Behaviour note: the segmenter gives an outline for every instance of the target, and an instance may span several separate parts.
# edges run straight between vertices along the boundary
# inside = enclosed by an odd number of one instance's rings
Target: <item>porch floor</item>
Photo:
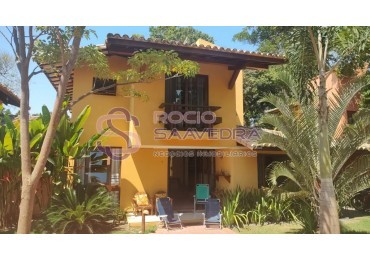
[[[194,224],[198,225],[202,225],[203,223],[203,216],[202,212],[205,212],[202,210],[197,210],[195,213],[191,212],[192,213],[188,212],[183,213],[180,217],[181,221],[184,225]],[[141,226],[142,218],[141,214],[137,216],[133,215],[128,215],[127,219],[129,226]],[[160,221],[159,217],[155,215],[146,215],[145,218],[146,225],[157,225],[161,222]],[[175,214],[180,212],[175,212]]]
[[[164,228],[161,227],[156,230],[155,234],[233,234],[237,233],[228,228],[224,228],[220,229],[216,228],[206,228],[202,225],[187,225],[182,228],[184,229],[174,229],[168,230]]]

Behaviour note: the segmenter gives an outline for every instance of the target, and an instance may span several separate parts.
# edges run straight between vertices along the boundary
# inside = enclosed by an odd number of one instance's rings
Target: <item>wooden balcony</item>
[[[199,123],[193,123],[183,122],[175,124],[169,122],[164,124],[167,130],[171,130],[175,128],[178,130],[186,130],[190,128],[194,128],[198,130],[202,130],[208,128],[212,128],[216,125],[222,123],[222,117],[216,117],[216,120],[212,124],[208,124],[203,122],[199,122],[199,114],[186,115],[188,120],[196,121]],[[158,107],[162,109],[168,114],[175,111],[184,114],[190,111],[200,112],[200,114],[209,111],[214,112],[220,109],[220,106],[201,106],[193,105],[179,104],[167,103],[163,103]],[[204,116],[209,120],[210,115],[207,116]],[[160,118],[163,119],[163,116]],[[177,119],[175,115],[175,119]],[[164,121],[166,120],[162,120],[162,122]]]

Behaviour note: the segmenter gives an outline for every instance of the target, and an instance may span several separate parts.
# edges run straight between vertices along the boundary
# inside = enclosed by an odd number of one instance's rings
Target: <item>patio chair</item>
[[[207,225],[218,225],[221,230],[222,228],[222,216],[221,211],[220,200],[218,199],[209,199],[205,205],[205,213],[201,213],[204,215],[204,226],[207,227]]]
[[[140,211],[142,212],[144,210],[150,210],[150,213],[152,216],[153,212],[153,204],[146,193],[144,192],[138,192],[134,195],[133,202],[133,207],[135,215]]]
[[[196,184],[196,192],[194,196],[194,214],[195,212],[197,203],[198,204],[206,204],[206,203],[210,197],[209,192],[209,185],[207,184]]]
[[[173,211],[171,199],[168,197],[164,198],[157,198],[156,201],[156,208],[158,213],[158,217],[163,221],[166,228],[168,230],[173,226],[180,226],[181,230],[183,228],[182,225],[180,217],[183,214],[176,214],[176,218]]]

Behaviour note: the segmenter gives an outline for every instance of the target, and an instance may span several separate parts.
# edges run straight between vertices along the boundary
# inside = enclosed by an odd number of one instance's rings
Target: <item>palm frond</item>
[[[346,126],[343,131],[342,135],[338,139],[334,141],[331,147],[333,177],[334,179],[348,160],[357,150],[361,145],[367,142],[370,138],[370,113],[368,109],[365,109],[358,111],[354,117],[354,123]]]
[[[337,131],[341,119],[348,106],[351,101],[362,88],[369,86],[368,78],[364,77],[360,77],[355,82],[351,83],[346,87],[341,88],[337,93],[333,92],[332,97],[328,99],[329,111],[328,119],[329,135],[335,137],[341,134],[341,130]]]
[[[370,187],[370,153],[365,155],[359,156],[350,164],[342,171],[338,174],[334,182],[336,191],[340,204],[348,203],[349,199],[352,197],[358,192]]]

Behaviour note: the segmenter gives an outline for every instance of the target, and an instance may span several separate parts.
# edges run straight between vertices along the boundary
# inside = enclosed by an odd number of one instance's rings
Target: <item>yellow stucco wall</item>
[[[180,140],[175,138],[170,140],[154,140],[154,129],[163,127],[162,123],[154,124],[153,119],[153,115],[154,111],[164,111],[158,108],[160,104],[165,102],[165,80],[163,78],[146,84],[134,84],[135,89],[146,93],[149,97],[148,101],[136,98],[131,99],[123,96],[90,95],[75,105],[72,109],[72,117],[74,118],[88,103],[92,108],[91,114],[85,128],[85,132],[82,138],[83,142],[88,137],[96,133],[96,123],[99,117],[108,113],[111,108],[116,107],[123,107],[130,110],[131,114],[137,116],[140,121],[140,126],[135,128],[140,137],[142,144],[149,145],[202,146],[235,146],[235,140],[230,140],[220,141],[209,138],[208,135],[204,135],[203,140],[194,141],[191,137],[186,140]],[[234,128],[238,125],[243,125],[242,77],[242,73],[238,76],[234,89],[228,89],[228,83],[233,72],[225,65],[211,64],[201,63],[199,74],[208,75],[209,79],[209,106],[221,106],[221,108],[215,112],[218,117],[222,117],[222,123],[215,126],[216,129],[225,128]],[[77,98],[83,94],[91,90],[94,73],[85,67],[80,69],[76,69],[74,75],[74,86],[73,99]],[[126,59],[114,56],[109,58],[109,62],[112,70],[117,71],[126,67]],[[128,124],[122,123],[122,120],[118,120],[113,123],[123,130],[128,130]],[[112,143],[103,139],[103,144],[110,144]]]
[[[138,152],[133,154],[122,162],[121,171],[121,181],[120,185],[121,189],[120,197],[121,207],[124,208],[131,206],[132,198],[136,192],[146,192],[151,198],[157,191],[167,191],[167,157],[157,157],[153,156],[153,149],[140,149]],[[156,150],[159,151],[166,151],[164,150]]]
[[[212,140],[205,135],[202,141],[189,139],[185,140],[154,140],[154,128],[163,128],[163,124],[153,124],[153,112],[163,110],[158,108],[160,104],[165,102],[165,80],[163,78],[146,84],[135,84],[135,90],[143,91],[149,96],[149,100],[145,102],[140,99],[136,99],[120,96],[90,95],[74,106],[72,110],[72,119],[74,119],[87,104],[91,106],[91,114],[85,126],[82,141],[86,141],[91,136],[97,132],[96,125],[99,117],[107,114],[114,107],[123,107],[127,109],[140,120],[140,125],[134,129],[140,137],[142,145],[146,146],[122,161],[121,169],[120,198],[122,209],[130,206],[133,195],[138,191],[145,191],[151,196],[160,190],[167,191],[168,169],[168,157],[153,157],[153,151],[160,151],[165,152],[170,147],[174,149],[178,147],[228,147],[232,148],[237,146],[235,140]],[[216,129],[227,128],[232,129],[243,124],[243,111],[242,72],[237,78],[234,88],[228,90],[228,84],[233,71],[229,70],[227,65],[201,63],[199,74],[208,75],[209,85],[209,106],[222,106],[215,112],[218,117],[222,117],[222,123],[215,126]],[[223,170],[228,172],[232,175],[230,184],[222,178],[216,183],[218,188],[233,188],[238,185],[242,187],[257,187],[257,158],[216,158],[216,171]],[[91,90],[94,74],[87,67],[74,70],[74,87],[73,100]],[[126,143],[124,139],[112,133],[108,132],[101,140],[103,146],[126,147]],[[126,59],[121,57],[113,56],[109,58],[110,68],[115,71],[126,68]],[[127,131],[130,125],[122,120],[113,120],[114,126],[123,131]],[[149,147],[158,147],[153,150]],[[167,148],[157,148],[163,146]]]
[[[230,183],[225,177],[219,177],[217,182],[216,178],[216,189],[232,189],[237,187],[246,188],[257,188],[258,186],[257,154],[258,153],[247,150],[235,150],[232,149],[228,150],[218,150],[226,156],[220,157],[216,157],[216,175],[222,171],[226,172],[230,177]],[[241,156],[235,155],[237,154]]]

